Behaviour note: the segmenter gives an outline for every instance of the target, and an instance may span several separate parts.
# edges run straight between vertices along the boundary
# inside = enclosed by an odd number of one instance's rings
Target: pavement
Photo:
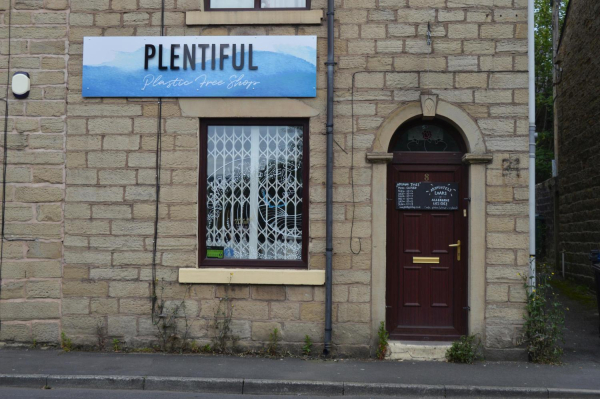
[[[567,310],[565,313],[565,332],[564,330],[565,342],[563,346],[564,353],[561,361],[568,363],[595,363],[600,365],[600,334],[599,329],[600,319],[595,297],[590,294],[589,298],[591,301],[578,301],[569,296],[566,292],[559,289],[554,290],[558,295],[560,301]]]
[[[135,354],[83,352],[65,352],[57,350],[11,349],[0,349],[0,388],[41,388],[45,386],[55,389],[93,389],[185,392],[252,395],[363,396],[472,397],[600,397],[600,363],[592,362],[570,363],[559,366],[534,365],[526,363],[500,362],[481,362],[474,365],[465,365],[440,362],[405,362],[362,360],[306,360],[295,358],[275,358],[199,355]]]
[[[479,362],[473,365],[465,365],[440,362],[405,362],[347,359],[325,360],[307,360],[296,358],[272,358],[206,355],[136,354],[89,352],[67,352],[51,349],[14,349],[5,347],[0,349],[0,399],[94,398],[117,397],[125,399],[164,397],[167,390],[171,398],[183,398],[261,398],[304,395],[314,398],[336,396],[359,398],[379,396],[426,397],[518,397],[571,398],[600,397],[600,338],[598,332],[598,308],[565,291],[557,290],[562,303],[569,309],[566,315],[563,364],[559,366],[539,365],[521,362]]]

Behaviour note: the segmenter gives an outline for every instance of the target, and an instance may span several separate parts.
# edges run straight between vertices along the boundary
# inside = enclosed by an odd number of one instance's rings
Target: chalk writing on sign
[[[442,183],[420,182],[412,183],[404,182],[400,182],[396,184],[396,209],[411,210],[458,210],[458,183]]]

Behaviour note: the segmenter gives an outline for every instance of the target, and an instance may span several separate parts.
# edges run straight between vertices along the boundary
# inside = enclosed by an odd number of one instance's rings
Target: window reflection
[[[247,8],[251,9],[254,8],[254,0],[210,0],[210,8],[217,8],[215,9],[224,8]]]

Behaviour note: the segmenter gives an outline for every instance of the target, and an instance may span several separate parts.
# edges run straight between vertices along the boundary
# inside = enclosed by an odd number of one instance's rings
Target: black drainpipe
[[[328,38],[327,71],[327,115],[326,130],[327,140],[326,149],[327,155],[326,178],[326,266],[325,319],[324,354],[329,355],[331,351],[332,329],[332,254],[333,250],[332,237],[332,220],[333,168],[333,102],[334,78],[334,0],[328,0],[327,25]]]

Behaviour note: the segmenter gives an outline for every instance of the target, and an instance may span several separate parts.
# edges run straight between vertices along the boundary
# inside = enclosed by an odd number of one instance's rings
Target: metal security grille
[[[206,246],[224,248],[224,258],[238,259],[300,260],[302,256],[302,184],[303,128],[298,126],[208,126],[207,139],[207,205]]]

